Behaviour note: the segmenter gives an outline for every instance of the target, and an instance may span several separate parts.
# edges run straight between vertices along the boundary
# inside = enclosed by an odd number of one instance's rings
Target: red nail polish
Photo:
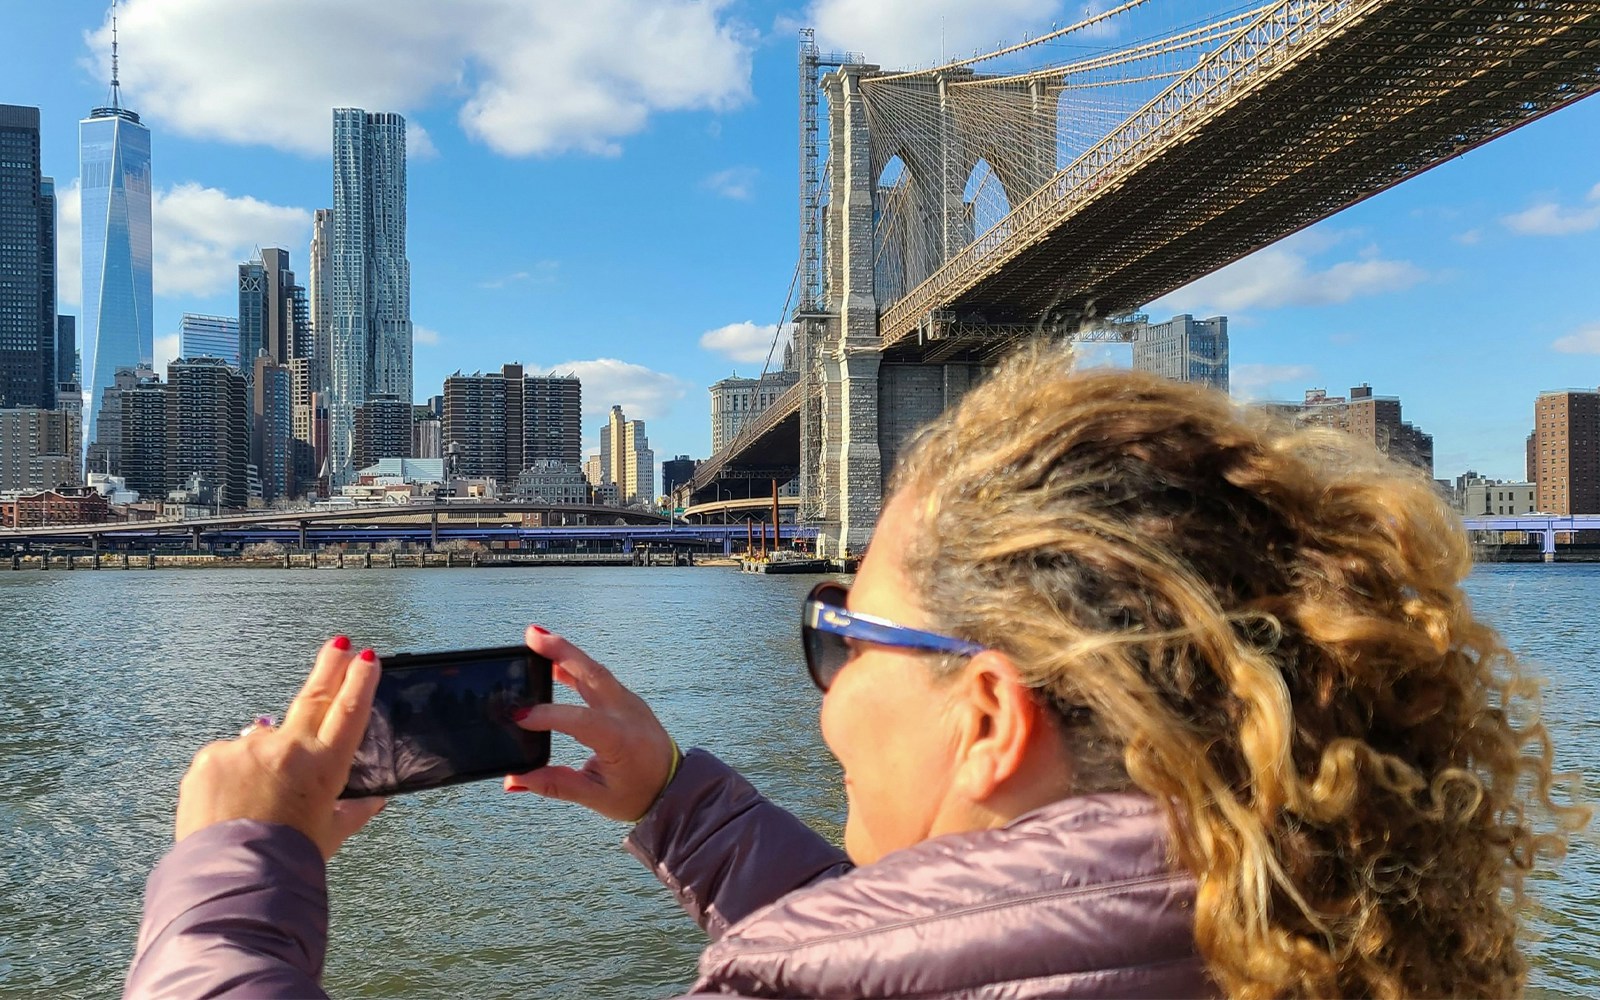
[[[506,786],[504,790],[507,792],[527,792],[531,790],[522,786],[516,785]]]
[[[532,713],[532,708],[527,706],[516,709],[512,714],[512,718],[514,722],[520,722],[526,719]]]
[[[339,651],[347,651],[351,645],[351,640],[346,636],[342,635],[338,635],[332,639],[333,648]]]
[[[369,648],[364,650],[359,654],[359,658],[367,662],[374,662],[376,659],[376,654],[372,649]]]
[[[532,628],[537,632],[543,635],[547,635],[551,634],[548,630],[538,625],[533,625]]]

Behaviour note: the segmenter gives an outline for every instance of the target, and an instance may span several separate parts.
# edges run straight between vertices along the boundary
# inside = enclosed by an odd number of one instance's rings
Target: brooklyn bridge
[[[798,520],[816,528],[820,552],[834,556],[863,548],[881,505],[883,479],[910,433],[953,402],[1004,352],[1028,338],[1117,338],[1116,318],[1264,246],[1600,89],[1600,3],[1575,0],[1279,0],[1131,44],[1062,61],[1063,40],[1090,35],[1150,2],[1135,0],[1021,43],[914,71],[880,67],[866,54],[821,52],[804,33],[799,60],[800,248],[789,306],[798,382],[699,469],[677,498],[686,508],[723,494],[757,496],[774,481],[799,480]]]

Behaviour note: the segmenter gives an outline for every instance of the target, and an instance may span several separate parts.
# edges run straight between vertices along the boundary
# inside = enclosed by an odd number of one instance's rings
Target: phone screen
[[[343,797],[396,794],[530,770],[545,765],[549,755],[549,733],[524,731],[511,720],[517,709],[551,700],[551,663],[525,647],[500,648],[423,654],[397,654],[381,658],[382,670],[366,735],[357,752]]]

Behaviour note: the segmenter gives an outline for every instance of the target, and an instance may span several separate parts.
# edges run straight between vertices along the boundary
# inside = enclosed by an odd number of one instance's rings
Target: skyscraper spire
[[[120,109],[120,87],[118,65],[118,40],[117,33],[116,0],[111,0],[112,42],[111,104],[111,108]]]

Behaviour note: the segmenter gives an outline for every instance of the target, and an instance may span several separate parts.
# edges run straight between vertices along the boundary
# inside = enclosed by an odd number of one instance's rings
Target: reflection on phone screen
[[[527,657],[518,657],[393,670],[385,668],[380,679],[366,736],[356,755],[345,795],[356,795],[435,786],[465,775],[505,773],[530,767],[529,735],[512,722],[512,713],[530,703]]]

